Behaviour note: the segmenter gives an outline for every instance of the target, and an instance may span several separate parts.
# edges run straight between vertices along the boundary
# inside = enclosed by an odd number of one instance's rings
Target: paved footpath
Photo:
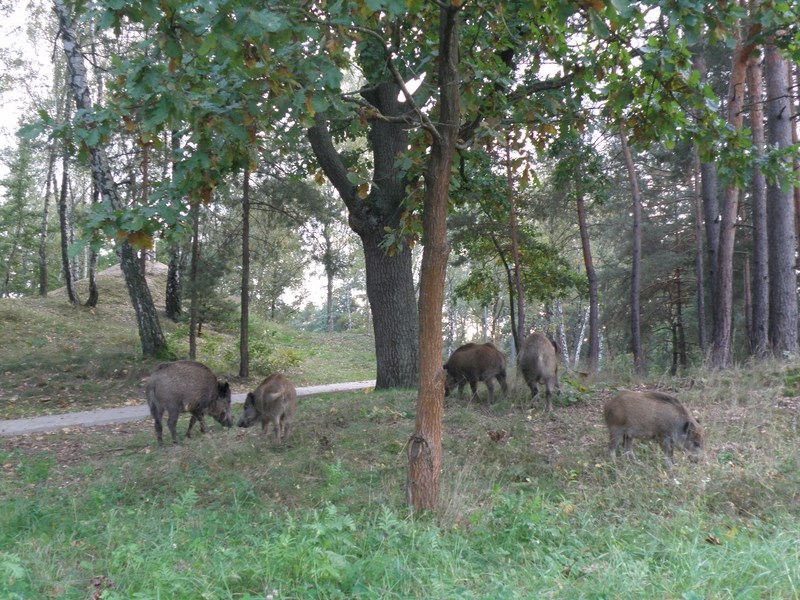
[[[0,420],[0,435],[5,437],[37,432],[47,431],[76,426],[96,426],[135,421],[151,418],[147,404],[62,414],[23,419],[9,420]],[[374,387],[375,381],[364,381],[303,387],[297,388],[297,396],[303,396],[346,391],[362,390]],[[243,403],[246,397],[244,393],[232,395],[232,403]]]

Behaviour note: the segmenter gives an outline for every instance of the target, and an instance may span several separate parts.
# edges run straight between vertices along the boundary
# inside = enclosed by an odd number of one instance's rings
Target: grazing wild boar
[[[474,343],[468,343],[455,350],[443,367],[447,374],[445,385],[445,395],[448,395],[457,384],[459,399],[466,384],[469,383],[472,393],[471,399],[477,398],[477,383],[482,380],[488,389],[488,398],[490,403],[494,403],[494,384],[493,379],[497,379],[505,395],[507,393],[506,372],[506,360],[504,355],[491,343],[478,344]]]
[[[554,390],[561,393],[558,375],[558,358],[553,344],[543,333],[533,332],[527,336],[523,343],[518,362],[520,371],[531,392],[531,399],[534,400],[539,392],[537,384],[544,384],[546,389],[546,405],[545,409],[548,413],[552,408],[552,394]]]
[[[231,392],[228,382],[221,383],[210,369],[201,363],[192,361],[177,361],[157,365],[146,384],[147,401],[154,421],[156,435],[159,445],[163,444],[162,431],[162,419],[165,409],[168,414],[167,422],[173,443],[178,443],[176,427],[180,412],[191,412],[191,419],[185,437],[190,438],[195,421],[199,421],[201,432],[205,433],[204,415],[209,414],[221,424],[229,428],[232,424],[231,413]]]
[[[268,377],[259,385],[255,391],[248,393],[244,405],[244,412],[238,423],[238,427],[249,427],[259,420],[262,425],[262,433],[266,434],[269,422],[273,422],[273,431],[277,442],[284,440],[288,432],[290,419],[292,419],[297,409],[297,398],[296,389],[289,379],[280,374],[273,374]]]
[[[657,439],[666,455],[666,464],[668,468],[672,465],[673,447],[677,445],[689,452],[690,459],[695,460],[703,453],[704,441],[703,429],[700,424],[676,398],[668,394],[655,391],[634,392],[630,391],[620,391],[616,396],[606,402],[604,409],[604,418],[610,434],[609,450],[613,459],[620,441],[624,441],[624,452],[633,460],[632,443],[633,438]]]

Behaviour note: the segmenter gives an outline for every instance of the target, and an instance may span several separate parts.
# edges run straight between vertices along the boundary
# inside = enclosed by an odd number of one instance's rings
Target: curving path
[[[149,410],[146,404],[132,406],[43,416],[31,418],[10,420],[0,420],[0,436],[8,437],[30,433],[54,430],[75,426],[95,426],[136,421],[150,418]],[[375,380],[301,387],[297,387],[297,395],[302,396],[367,389],[375,386]],[[246,393],[232,394],[232,403],[244,403]]]

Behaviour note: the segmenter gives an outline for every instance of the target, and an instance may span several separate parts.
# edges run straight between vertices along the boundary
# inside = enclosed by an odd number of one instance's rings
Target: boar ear
[[[230,387],[228,382],[226,380],[226,382],[218,384],[220,395],[226,395],[229,393]]]
[[[692,428],[691,422],[687,420],[684,424],[683,428],[683,432],[684,434],[688,434]]]

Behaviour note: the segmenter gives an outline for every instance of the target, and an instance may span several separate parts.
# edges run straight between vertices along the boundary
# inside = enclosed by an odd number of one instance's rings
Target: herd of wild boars
[[[482,382],[487,386],[489,403],[494,403],[494,378],[498,381],[504,394],[508,392],[506,377],[506,357],[493,343],[478,344],[468,343],[457,348],[442,367],[446,371],[445,393],[447,397],[454,387],[458,386],[459,398],[468,382],[472,392],[471,400],[477,399],[477,382]],[[545,334],[534,332],[527,336],[523,343],[518,362],[518,373],[521,373],[531,392],[531,397],[534,401],[538,393],[538,384],[544,384],[546,391],[546,403],[545,410],[549,412],[552,408],[552,395],[554,391],[561,393],[558,375],[558,359],[555,346]]]
[[[625,455],[633,459],[632,443],[634,438],[657,440],[664,452],[667,466],[672,466],[674,447],[686,450],[694,461],[704,452],[704,434],[702,426],[675,396],[656,391],[620,391],[603,405],[603,415],[610,438],[608,449],[614,460],[617,448],[622,441]],[[199,362],[182,360],[158,365],[147,380],[146,393],[158,443],[162,445],[163,415],[167,411],[167,421],[173,444],[178,442],[176,427],[179,414],[187,411],[192,417],[185,437],[190,437],[195,422],[199,420],[201,431],[205,433],[204,415],[209,414],[225,427],[232,427],[230,385],[226,382],[221,382],[209,368]],[[509,393],[506,378],[506,357],[493,343],[468,343],[455,350],[444,364],[446,396],[457,386],[460,397],[467,383],[471,389],[471,400],[477,398],[477,383],[482,382],[487,386],[489,403],[494,403],[494,379],[498,382],[504,394]],[[275,439],[279,444],[286,439],[291,422],[297,410],[297,392],[291,381],[282,374],[273,374],[264,379],[255,390],[247,394],[238,427],[248,428],[259,421],[265,435],[271,422]],[[545,335],[534,331],[524,341],[518,359],[518,370],[531,392],[531,399],[535,401],[540,383],[545,386],[545,412],[552,411],[552,392],[561,393],[558,375],[558,358],[555,346]]]

